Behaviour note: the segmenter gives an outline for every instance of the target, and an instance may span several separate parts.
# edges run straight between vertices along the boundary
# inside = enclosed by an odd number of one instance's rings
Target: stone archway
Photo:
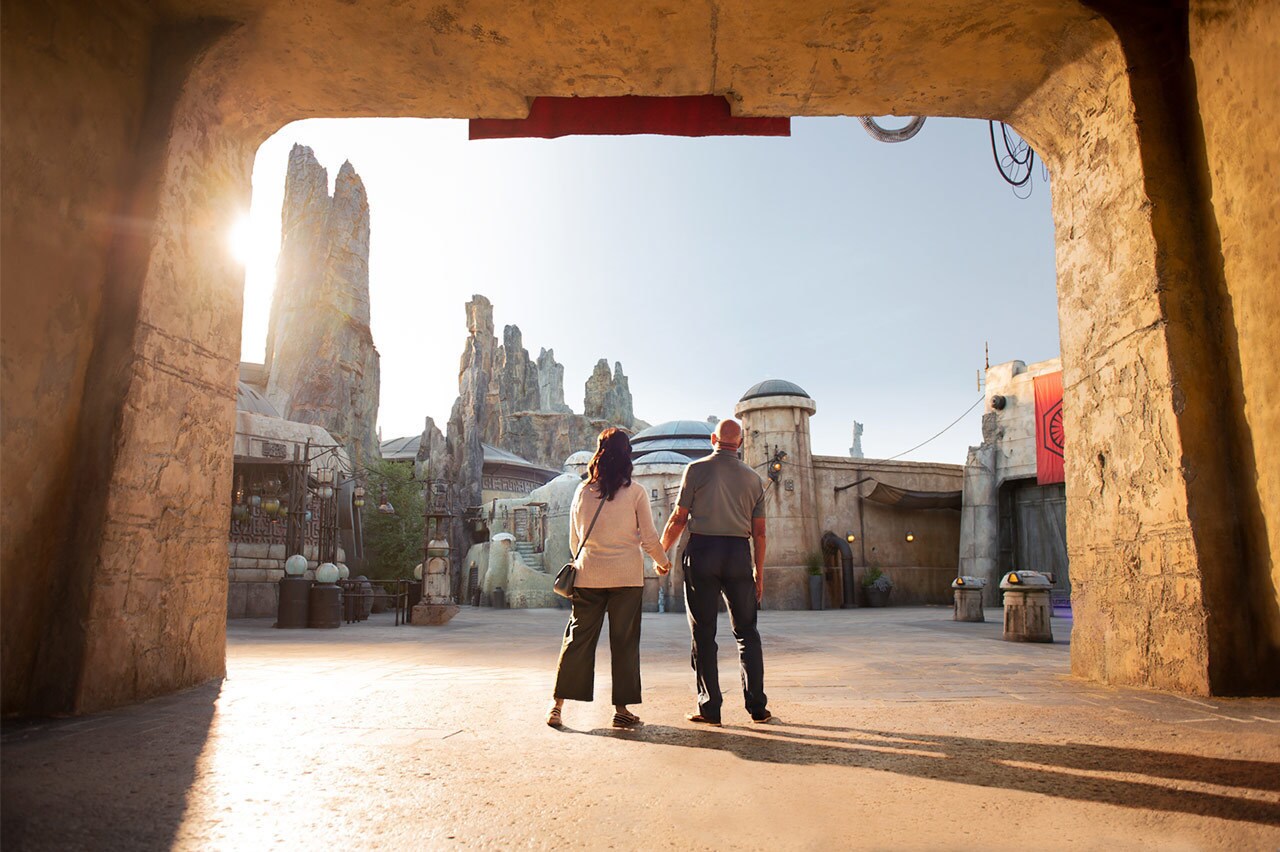
[[[1089,678],[1197,693],[1275,691],[1280,648],[1276,566],[1280,539],[1265,518],[1280,516],[1278,445],[1280,368],[1270,354],[1280,297],[1266,287],[1280,235],[1264,192],[1240,177],[1255,149],[1274,136],[1274,110],[1249,110],[1262,125],[1252,142],[1232,136],[1226,118],[1250,99],[1276,100],[1265,56],[1275,56],[1276,15],[1256,2],[1226,14],[1210,4],[1130,11],[1125,3],[882,0],[869,6],[727,0],[700,6],[566,1],[534,7],[492,3],[207,0],[163,3],[159,16],[125,1],[6,11],[4,38],[5,503],[18,507],[4,518],[4,711],[87,711],[171,690],[221,674],[224,638],[226,489],[239,336],[241,283],[223,248],[225,227],[247,205],[252,154],[265,137],[290,120],[318,116],[521,117],[531,96],[725,94],[740,115],[924,114],[999,118],[1016,126],[1052,168],[1068,442],[1069,537],[1075,592],[1074,672]],[[18,565],[49,566],[49,582],[29,583]]]

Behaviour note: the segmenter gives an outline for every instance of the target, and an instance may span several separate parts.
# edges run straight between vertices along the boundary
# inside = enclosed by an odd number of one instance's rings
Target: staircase
[[[522,560],[526,566],[534,570],[541,571],[543,568],[542,564],[541,553],[536,550],[534,543],[525,541],[517,541],[514,546],[516,551],[520,554]]]

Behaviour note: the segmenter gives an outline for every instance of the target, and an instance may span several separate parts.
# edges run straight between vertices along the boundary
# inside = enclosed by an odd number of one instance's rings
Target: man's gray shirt
[[[693,534],[750,538],[753,518],[764,518],[764,487],[761,477],[751,468],[730,452],[718,450],[710,455],[691,463],[685,470],[677,505],[690,513],[689,528]]]

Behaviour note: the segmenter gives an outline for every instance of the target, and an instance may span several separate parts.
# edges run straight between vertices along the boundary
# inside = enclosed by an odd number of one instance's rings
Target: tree
[[[367,468],[368,478],[367,492],[369,497],[362,511],[364,538],[369,576],[379,579],[412,578],[414,567],[423,560],[425,541],[424,499],[421,482],[413,480],[413,466],[387,460],[379,460]],[[394,514],[381,512],[378,507],[384,490],[387,499],[394,509]]]

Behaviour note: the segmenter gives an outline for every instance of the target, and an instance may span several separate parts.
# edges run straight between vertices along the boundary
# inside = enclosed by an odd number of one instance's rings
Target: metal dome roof
[[[745,392],[740,401],[772,396],[797,396],[809,398],[809,394],[797,385],[789,381],[778,379],[768,379],[754,385]]]
[[[588,464],[594,456],[593,452],[586,450],[580,450],[573,453],[564,460],[564,466],[584,464]]]
[[[683,466],[689,464],[691,461],[690,457],[679,453],[665,450],[649,453],[634,461],[634,466],[638,467],[646,465],[657,465],[670,464]]]
[[[237,381],[237,410],[249,412],[277,418],[283,417],[276,408],[265,396],[243,381]]]
[[[382,441],[380,445],[380,454],[383,459],[390,460],[415,460],[420,446],[421,434],[411,436],[395,438]]]
[[[636,443],[659,438],[688,437],[709,437],[714,430],[714,426],[706,421],[688,420],[677,420],[661,423],[650,427],[631,437],[633,447]]]

